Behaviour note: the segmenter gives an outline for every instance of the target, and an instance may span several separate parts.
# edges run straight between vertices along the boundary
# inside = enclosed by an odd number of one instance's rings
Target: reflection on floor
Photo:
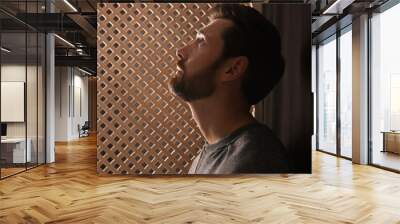
[[[96,174],[96,139],[90,136],[79,141],[56,145],[56,163],[42,166],[0,181],[0,223],[386,223],[400,223],[400,200],[394,200],[400,197],[400,174],[394,173],[373,167],[354,164],[350,161],[319,152],[313,152],[312,174],[266,175],[243,175],[219,177],[196,176],[190,177],[167,176],[147,177],[123,176],[105,176]]]
[[[350,148],[341,148],[341,155],[348,158],[352,158],[352,149]]]
[[[26,167],[29,169],[36,166],[37,165],[33,163],[29,163],[25,166],[25,164],[20,164],[16,165],[12,164],[2,164],[1,173],[1,178],[4,178],[11,175],[16,174],[18,173],[26,170]]]
[[[17,173],[25,170],[25,168],[1,168],[1,178],[3,178]]]
[[[372,159],[373,159],[373,164],[375,164],[393,169],[398,170],[400,171],[400,155],[390,152],[382,152],[377,150],[375,151],[374,151]]]

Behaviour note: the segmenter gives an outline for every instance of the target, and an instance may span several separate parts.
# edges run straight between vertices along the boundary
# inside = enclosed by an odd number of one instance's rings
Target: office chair
[[[79,134],[79,138],[82,137],[86,137],[90,134],[88,132],[90,128],[89,121],[85,121],[84,125],[81,128],[79,124],[78,126]]]

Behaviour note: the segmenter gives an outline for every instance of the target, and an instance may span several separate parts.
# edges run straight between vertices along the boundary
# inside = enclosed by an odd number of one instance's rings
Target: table
[[[30,138],[24,139],[26,138],[8,138],[4,139],[1,139],[1,159],[5,159],[5,163],[22,163],[31,162],[31,148],[32,142]],[[26,142],[28,143],[25,152],[25,146]]]
[[[385,131],[380,133],[383,133],[383,151],[381,152],[390,152],[400,154],[400,131]]]

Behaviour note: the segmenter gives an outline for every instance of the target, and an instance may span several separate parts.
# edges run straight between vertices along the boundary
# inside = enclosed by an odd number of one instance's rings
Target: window
[[[340,154],[345,157],[352,158],[352,37],[351,26],[347,27],[349,28],[344,29],[340,37],[340,77]]]
[[[318,65],[318,113],[318,143],[317,147],[318,149],[332,153],[336,153],[336,138],[337,127],[336,118],[336,83],[337,79],[336,66],[336,36],[333,36],[324,43],[320,44],[318,50],[318,57],[317,61]]]
[[[371,20],[371,79],[370,117],[371,123],[370,128],[370,132],[372,144],[371,153],[372,164],[383,166],[400,171],[400,156],[396,150],[400,148],[400,65],[399,61],[400,43],[400,31],[397,26],[400,20],[400,3],[391,8],[381,13],[374,14]]]

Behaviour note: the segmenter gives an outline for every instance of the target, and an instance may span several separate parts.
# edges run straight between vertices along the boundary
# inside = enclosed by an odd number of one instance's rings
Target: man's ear
[[[222,81],[231,81],[242,78],[244,76],[248,66],[248,58],[244,56],[238,56],[240,57],[235,57],[228,59],[225,65],[224,72],[222,79]]]

